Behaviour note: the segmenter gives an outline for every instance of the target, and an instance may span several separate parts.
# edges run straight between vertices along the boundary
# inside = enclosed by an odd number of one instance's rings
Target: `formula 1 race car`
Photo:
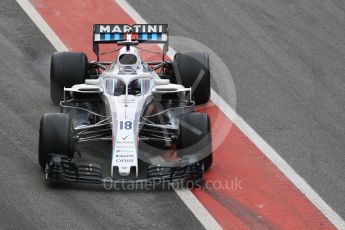
[[[210,97],[210,75],[208,54],[204,52],[185,52],[177,53],[172,61],[165,61],[164,58],[168,50],[168,24],[140,24],[131,26],[120,24],[95,24],[93,30],[93,50],[97,57],[97,61],[89,62],[86,55],[80,52],[57,52],[52,55],[51,64],[51,100],[60,107],[60,113],[47,113],[41,118],[39,137],[39,164],[45,172],[47,181],[55,183],[65,181],[91,183],[102,183],[105,179],[101,166],[98,162],[90,163],[81,161],[81,155],[78,146],[90,142],[102,143],[107,141],[112,143],[111,155],[109,178],[114,181],[152,181],[169,182],[190,180],[201,181],[204,173],[212,164],[212,142],[210,120],[206,113],[195,112],[195,106],[207,103]],[[139,53],[140,46],[153,43],[163,44],[163,61],[145,62]],[[100,61],[100,44],[107,43],[119,47],[117,58],[112,62]],[[174,151],[173,158],[166,159],[163,155],[166,150]]]

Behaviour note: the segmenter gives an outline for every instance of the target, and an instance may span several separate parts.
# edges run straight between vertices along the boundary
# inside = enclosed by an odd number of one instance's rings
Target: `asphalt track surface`
[[[236,87],[238,113],[284,157],[288,162],[341,216],[345,217],[344,200],[344,123],[344,93],[345,53],[344,44],[345,5],[340,1],[306,1],[302,3],[281,1],[205,1],[201,3],[196,1],[165,1],[129,1],[149,22],[165,22],[174,25],[171,30],[173,35],[195,38],[213,49],[230,68]],[[139,225],[145,228],[180,228],[193,229],[202,227],[173,191],[135,192],[108,192],[96,187],[70,186],[66,188],[51,190],[43,183],[43,178],[37,163],[37,150],[39,117],[45,112],[58,110],[49,100],[49,66],[50,56],[54,49],[15,2],[7,0],[0,3],[0,44],[1,62],[0,141],[1,156],[0,219],[0,228],[74,228],[93,229],[103,227],[133,228]],[[225,89],[219,89],[219,93],[232,104]],[[215,86],[224,79],[215,78]]]
[[[300,1],[272,0],[221,0],[217,1],[203,0],[181,0],[171,1],[151,0],[127,1],[150,23],[168,23],[170,27],[169,34],[196,39],[210,48],[220,56],[231,72],[236,91],[236,102],[231,97],[234,93],[220,86],[229,79],[220,75],[213,75],[215,89],[231,106],[236,105],[237,113],[241,116],[293,167],[340,216],[345,217],[345,82],[345,2],[341,0],[306,0]]]
[[[53,106],[49,96],[49,74],[50,58],[53,48],[15,1],[6,0],[0,2],[0,68],[1,72],[0,83],[1,98],[0,103],[0,181],[0,229],[99,229],[103,228],[133,229],[139,226],[146,229],[201,229],[202,226],[180,199],[173,190],[137,191],[106,191],[102,187],[73,185],[61,188],[50,189],[44,182],[44,176],[37,163],[37,151],[39,120],[43,113],[57,111],[57,107]]]

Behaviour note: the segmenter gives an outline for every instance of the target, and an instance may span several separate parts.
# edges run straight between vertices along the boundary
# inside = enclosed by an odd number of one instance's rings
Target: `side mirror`
[[[171,84],[170,83],[170,80],[168,79],[154,79],[154,86],[167,85]]]
[[[86,79],[85,82],[86,85],[94,85],[98,86],[100,84],[100,80],[98,79]]]

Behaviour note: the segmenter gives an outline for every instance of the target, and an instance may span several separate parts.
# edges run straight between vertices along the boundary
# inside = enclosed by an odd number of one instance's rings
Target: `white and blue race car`
[[[195,112],[195,106],[207,103],[210,97],[210,75],[208,55],[204,52],[186,52],[176,53],[173,61],[164,61],[168,45],[168,24],[140,24],[131,26],[119,24],[95,24],[93,30],[93,49],[97,56],[97,61],[89,62],[86,55],[80,52],[57,52],[52,55],[51,66],[51,100],[60,107],[60,113],[47,113],[41,118],[39,138],[39,164],[45,172],[47,181],[55,183],[63,181],[93,183],[103,183],[105,174],[98,163],[83,162],[75,157],[79,143],[112,141],[110,169],[108,173],[114,181],[152,181],[167,182],[191,180],[200,181],[204,173],[212,164],[212,143],[210,119],[206,113]],[[163,43],[163,61],[145,62],[139,52],[145,43]],[[112,62],[100,61],[99,44],[111,43],[119,47],[117,58]],[[168,149],[176,152],[174,160],[165,160],[160,154]]]

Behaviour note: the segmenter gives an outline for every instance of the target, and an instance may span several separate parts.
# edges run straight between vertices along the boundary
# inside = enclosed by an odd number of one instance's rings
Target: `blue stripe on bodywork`
[[[148,38],[148,34],[147,33],[143,33],[141,36],[142,38],[140,39],[144,40],[147,40]]]
[[[111,34],[107,33],[105,35],[105,41],[110,41],[110,35]]]
[[[120,40],[120,36],[121,37],[119,33],[115,33],[114,35],[114,39],[115,41]]]
[[[157,33],[153,33],[151,36],[152,41],[153,40],[157,40],[158,38],[158,37]]]
[[[104,41],[105,39],[105,34],[102,34],[101,32],[100,37],[100,41]]]

